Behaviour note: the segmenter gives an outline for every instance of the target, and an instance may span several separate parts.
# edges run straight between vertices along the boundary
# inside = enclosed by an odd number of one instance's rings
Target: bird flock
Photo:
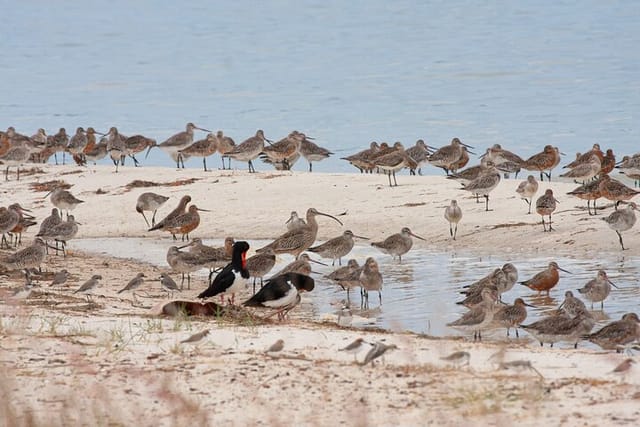
[[[354,247],[354,239],[369,240],[349,230],[317,246],[318,217],[329,218],[343,225],[336,216],[309,207],[304,220],[293,211],[282,234],[247,259],[250,243],[228,237],[223,247],[212,247],[189,235],[200,225],[200,212],[209,212],[193,204],[189,195],[184,195],[174,210],[156,223],[156,213],[168,200],[167,196],[146,192],[139,196],[134,209],[143,216],[149,231],[165,231],[183,242],[183,246],[171,245],[165,258],[173,274],[181,274],[180,288],[167,272],[158,278],[163,288],[171,294],[191,287],[191,274],[202,269],[210,270],[207,287],[198,294],[200,300],[220,296],[220,304],[235,305],[235,294],[244,293],[253,277],[253,294],[242,305],[270,309],[281,321],[301,300],[300,294],[314,290],[313,272],[309,252],[340,266],[323,278],[346,290],[348,310],[351,288],[360,288],[362,308],[369,308],[369,292],[376,291],[381,306],[384,277],[375,258],[369,255],[361,266],[356,259],[349,259],[344,267],[342,261]],[[11,166],[18,167],[28,161],[46,162],[53,155],[69,153],[78,165],[110,155],[117,169],[128,155],[138,167],[137,154],[158,147],[182,167],[186,158],[202,157],[205,171],[207,157],[217,152],[221,155],[223,170],[225,158],[247,163],[250,172],[256,172],[252,161],[259,158],[281,170],[289,170],[301,156],[306,158],[312,172],[312,163],[334,154],[316,145],[303,133],[294,131],[275,144],[266,139],[262,130],[238,145],[219,130],[216,135],[189,122],[185,130],[160,143],[140,135],[125,137],[114,126],[96,144],[96,130],[79,128],[70,140],[63,129],[50,137],[41,129],[32,137],[21,136],[12,128],[0,133],[0,161],[6,165],[5,179]],[[460,291],[466,296],[461,303],[470,310],[447,326],[473,332],[474,339],[481,340],[482,331],[497,326],[513,329],[523,328],[541,343],[591,341],[604,348],[622,349],[640,338],[640,321],[634,312],[592,334],[596,321],[581,301],[568,290],[564,301],[552,315],[530,324],[525,324],[527,303],[519,297],[510,305],[502,302],[502,296],[517,283],[518,271],[512,264],[507,264]],[[496,144],[485,151],[479,165],[463,169],[469,161],[472,147],[454,138],[449,145],[436,149],[420,140],[407,151],[399,141],[393,145],[371,143],[370,148],[344,158],[363,173],[381,172],[387,174],[389,186],[397,186],[396,172],[408,167],[410,174],[421,173],[421,167],[430,164],[444,170],[448,178],[458,180],[466,191],[485,199],[485,210],[489,210],[489,195],[500,183],[502,174],[518,174],[521,169],[539,172],[541,181],[551,178],[551,172],[560,162],[560,149],[548,145],[539,153],[524,159]],[[640,155],[627,156],[617,163],[611,149],[604,154],[596,143],[588,153],[578,154],[561,178],[575,180],[580,186],[568,194],[587,200],[588,215],[597,215],[595,201],[604,198],[613,202],[614,211],[603,219],[617,234],[621,248],[625,249],[622,233],[635,226],[637,205],[631,199],[640,193],[608,175],[616,168],[635,181],[640,180]],[[66,256],[67,243],[76,236],[80,225],[71,213],[82,201],[62,187],[47,193],[54,208],[43,221],[32,245],[3,257],[0,263],[6,270],[24,270],[27,286],[33,286],[32,269],[40,269],[50,248]],[[540,216],[544,233],[553,231],[552,215],[559,202],[550,188],[534,201],[540,185],[532,174],[513,190]],[[20,246],[22,231],[36,223],[29,210],[16,203],[0,209],[0,227],[3,247]],[[413,238],[425,240],[404,226],[399,232],[381,241],[370,243],[371,247],[398,260],[412,248]],[[520,284],[535,291],[548,293],[559,282],[559,271],[566,271],[551,261],[548,268]],[[578,292],[593,303],[603,303],[614,285],[603,270]],[[464,213],[455,199],[443,212],[454,241]],[[75,291],[89,296],[101,285],[102,275],[95,274]],[[291,254],[296,260],[265,280],[280,254]],[[117,293],[133,292],[145,284],[145,274],[139,273]],[[365,364],[394,347],[375,342],[365,360]],[[55,275],[51,285],[61,285],[67,281],[68,273],[64,270]],[[209,132],[205,139],[194,142],[194,130]],[[349,352],[363,343],[354,343]],[[144,212],[151,212],[151,223]]]

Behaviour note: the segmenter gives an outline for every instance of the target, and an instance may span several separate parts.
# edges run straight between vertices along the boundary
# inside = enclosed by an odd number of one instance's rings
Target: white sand
[[[155,279],[162,269],[132,260],[119,260],[74,252],[71,240],[69,258],[49,256],[43,269],[55,272],[65,267],[74,274],[67,289],[38,291],[26,300],[0,302],[0,419],[4,424],[25,423],[32,417],[38,425],[101,424],[183,425],[191,421],[201,425],[390,425],[477,425],[481,424],[564,425],[636,424],[640,416],[640,368],[636,364],[627,376],[617,377],[609,372],[627,356],[610,352],[541,348],[527,337],[504,347],[504,341],[475,344],[461,339],[437,339],[407,334],[362,331],[300,321],[295,310],[291,321],[253,326],[249,319],[233,324],[218,320],[157,318],[147,308],[164,299],[156,282],[133,303],[131,294],[115,294],[138,270]],[[162,168],[126,168],[116,175],[110,167],[46,167],[47,174],[3,184],[2,206],[18,201],[41,219],[52,209],[49,200],[27,189],[30,182],[63,179],[73,185],[71,191],[86,202],[73,212],[81,224],[78,237],[128,236],[152,236],[169,241],[165,235],[148,233],[143,219],[134,210],[136,197],[146,190],[172,196],[157,217],[171,210],[181,196],[188,193],[197,205],[213,212],[202,214],[202,224],[191,236],[215,239],[230,235],[238,239],[273,238],[281,232],[291,209],[303,213],[309,206],[334,215],[344,212],[344,228],[328,218],[319,217],[319,239],[331,238],[347,228],[377,240],[406,226],[428,240],[414,244],[436,248],[463,248],[484,252],[559,253],[596,258],[595,251],[621,253],[616,235],[600,219],[612,209],[590,218],[582,208],[585,203],[564,194],[576,185],[554,182],[550,184],[562,204],[554,217],[555,232],[543,233],[539,215],[526,215],[526,204],[516,197],[517,180],[502,181],[491,197],[492,212],[485,212],[457,183],[438,176],[414,177],[398,176],[399,188],[388,188],[386,176],[351,174],[268,173],[180,171]],[[395,344],[400,348],[387,355],[385,364],[362,367],[353,363],[353,357],[336,351],[357,337]],[[503,360],[528,359],[545,379],[540,379],[535,372],[498,372],[489,357],[504,348]],[[104,284],[92,305],[71,294],[93,272],[101,272]],[[450,199],[457,198],[464,214],[455,243],[450,240],[443,212]],[[202,180],[185,186],[124,189],[124,185],[136,179],[165,182],[194,177]],[[454,370],[439,358],[459,349],[471,352],[471,367]],[[637,227],[625,234],[626,256],[637,256],[640,249]],[[199,344],[179,344],[180,340],[207,327],[212,332]],[[286,342],[282,355],[267,356],[262,351],[281,337]],[[19,286],[23,278],[14,272],[0,283],[0,291]],[[305,299],[299,311],[311,310]],[[36,232],[32,229],[24,238],[28,242]],[[95,194],[98,188],[108,194]]]

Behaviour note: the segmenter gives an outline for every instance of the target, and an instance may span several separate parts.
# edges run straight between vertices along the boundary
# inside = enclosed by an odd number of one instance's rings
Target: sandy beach
[[[540,348],[528,335],[517,340],[474,343],[469,339],[338,327],[334,318],[319,322],[303,321],[304,313],[314,309],[307,295],[285,323],[250,313],[236,318],[171,318],[157,314],[157,305],[168,301],[156,282],[137,296],[116,293],[139,271],[154,279],[170,267],[80,252],[71,240],[68,257],[49,255],[35,281],[38,285],[26,299],[10,298],[7,293],[25,283],[20,271],[2,275],[0,313],[0,420],[6,425],[183,425],[191,421],[199,425],[513,425],[636,425],[640,416],[640,369],[637,364],[623,376],[610,372],[629,356],[608,351]],[[595,261],[602,252],[619,258],[640,256],[639,226],[623,234],[627,250],[622,253],[616,234],[601,219],[614,210],[610,202],[598,201],[598,216],[587,216],[586,202],[565,194],[578,186],[569,182],[541,183],[537,197],[550,187],[561,204],[553,216],[554,232],[544,233],[538,214],[527,215],[527,206],[514,192],[520,180],[504,179],[490,197],[490,213],[455,181],[439,176],[398,176],[399,187],[389,189],[386,175],[268,172],[180,170],[149,167],[126,167],[116,174],[110,166],[43,166],[34,174],[2,183],[2,207],[18,201],[40,220],[48,215],[53,205],[35,185],[58,179],[66,182],[75,196],[85,201],[72,212],[81,224],[77,238],[142,237],[173,243],[166,233],[148,232],[143,217],[135,212],[136,197],[148,190],[171,197],[157,213],[160,219],[186,194],[203,210],[200,226],[190,236],[206,239],[271,239],[281,234],[292,209],[302,215],[310,207],[337,216],[344,225],[320,216],[318,240],[326,240],[348,229],[377,241],[406,227],[426,239],[413,245],[438,250],[464,249],[483,254],[518,253],[523,259],[530,255],[572,254]],[[357,338],[397,345],[378,363],[361,367],[351,354],[337,351]],[[92,302],[71,293],[90,272],[102,274],[104,284]],[[443,212],[451,199],[457,199],[463,213],[456,242],[451,240]],[[49,289],[50,274],[64,267],[73,274],[66,287]],[[456,367],[440,358],[459,350],[470,352],[470,366]],[[528,360],[536,370],[499,370],[501,361]],[[194,344],[179,342],[206,328],[210,334]],[[286,343],[281,353],[264,353],[279,338]],[[23,245],[29,244],[37,231],[37,225],[23,235]],[[196,290],[182,292],[181,299],[195,298]],[[134,181],[147,181],[156,185],[142,187]],[[367,349],[356,356],[362,362]]]

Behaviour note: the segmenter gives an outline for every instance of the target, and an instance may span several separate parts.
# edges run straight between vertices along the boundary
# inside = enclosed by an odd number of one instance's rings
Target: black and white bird
[[[233,244],[232,255],[232,261],[216,276],[207,289],[197,296],[200,298],[208,298],[221,294],[221,302],[226,294],[231,294],[231,304],[234,305],[235,293],[239,292],[244,289],[250,276],[250,274],[246,267],[246,254],[250,247],[246,241],[238,241]]]
[[[315,285],[314,279],[308,276],[297,273],[287,273],[271,278],[265,283],[267,284],[248,300],[243,303],[244,306],[254,307],[275,308],[279,320],[283,320],[288,312],[296,306],[300,301],[300,292],[313,290]]]

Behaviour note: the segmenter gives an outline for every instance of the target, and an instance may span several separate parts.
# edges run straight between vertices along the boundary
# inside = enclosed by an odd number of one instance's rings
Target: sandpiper
[[[437,167],[444,169],[446,174],[449,175],[449,169],[450,165],[458,161],[463,154],[463,147],[473,148],[463,143],[457,138],[453,138],[450,145],[444,146],[436,150],[429,158],[429,163]]]
[[[341,266],[341,258],[349,254],[355,245],[354,238],[368,240],[366,237],[358,236],[354,234],[351,230],[345,230],[341,236],[331,239],[320,245],[314,247],[310,247],[307,251],[318,253],[323,258],[328,258],[332,259],[332,265],[334,267],[336,258],[339,262]]]
[[[201,258],[196,254],[189,252],[182,252],[177,246],[172,246],[167,250],[166,261],[175,273],[181,273],[181,290],[183,286],[186,273],[188,284],[188,289],[190,289],[190,273],[194,272],[204,267]]]
[[[132,279],[131,279],[125,287],[121,289],[117,292],[118,294],[122,293],[126,291],[133,291],[138,288],[144,284],[144,278],[146,277],[144,273],[140,272]]]
[[[516,337],[519,337],[518,328],[523,321],[527,318],[527,312],[526,307],[535,307],[529,304],[528,304],[521,298],[516,298],[513,305],[510,305],[502,307],[494,314],[494,321],[507,329],[507,336],[509,336],[510,328],[514,328],[516,333]]]
[[[451,364],[456,367],[460,367],[466,365],[468,366],[470,362],[470,353],[466,351],[456,351],[447,356],[439,358]]]
[[[249,173],[255,173],[255,169],[253,165],[252,160],[256,159],[264,150],[264,141],[271,142],[265,138],[263,130],[259,129],[254,136],[247,139],[226,153],[226,156],[237,161],[244,161],[248,162]]]
[[[311,265],[310,263],[313,262],[318,264],[325,265],[324,263],[311,259],[307,253],[303,253],[295,260],[288,264],[271,277],[274,277],[291,272],[308,275],[312,272]],[[274,252],[271,248],[265,248],[265,250],[260,252],[261,253],[268,251]]]
[[[195,334],[194,334],[183,340],[179,342],[182,343],[193,343],[201,341],[204,338],[209,334],[210,330],[209,329],[205,329]]]
[[[45,241],[37,237],[31,245],[21,250],[11,254],[5,258],[0,260],[0,264],[9,271],[16,270],[24,270],[26,281],[29,285],[31,283],[30,274],[30,269],[36,268],[40,268],[45,258]]]
[[[253,294],[255,291],[256,279],[259,278],[261,287],[263,286],[263,277],[271,271],[275,265],[276,261],[276,253],[270,248],[266,248],[263,252],[253,255],[247,259],[246,267],[249,272],[250,277],[253,277]]]
[[[538,273],[530,279],[519,283],[533,290],[538,292],[538,296],[542,292],[546,292],[549,296],[549,291],[556,286],[559,280],[559,270],[571,274],[570,272],[559,267],[555,261],[553,261],[548,264],[548,268]]]
[[[386,254],[390,254],[395,259],[396,255],[401,262],[401,256],[408,252],[411,248],[413,244],[411,237],[414,237],[421,240],[427,240],[416,235],[407,227],[403,227],[400,233],[394,234],[388,237],[384,241],[376,242],[372,242],[371,245]]]
[[[306,223],[304,219],[298,217],[298,215],[296,211],[292,211],[290,215],[290,217],[286,222],[288,232],[289,231],[300,228],[300,227],[305,226],[306,226]]]
[[[583,338],[598,345],[602,348],[607,350],[614,349],[619,353],[625,346],[634,342],[640,338],[640,320],[636,313],[626,313],[620,320],[609,323],[598,331],[589,335],[584,336]]]
[[[227,156],[227,153],[235,148],[235,141],[231,137],[224,135],[223,130],[218,130],[216,134],[217,141],[218,147],[218,152],[221,156],[222,164],[222,169],[225,170],[225,166],[224,159],[227,158],[229,162],[229,169],[231,169],[229,156]]]
[[[341,158],[342,160],[346,160],[355,167],[360,170],[361,173],[370,171],[374,168],[370,161],[371,157],[381,149],[379,145],[376,141],[372,141],[368,149],[363,150],[350,156]]]
[[[308,161],[309,165],[309,172],[312,172],[312,162],[318,162],[327,158],[334,154],[327,149],[319,146],[313,142],[309,140],[309,137],[307,137],[302,140],[299,150],[300,154]]]
[[[624,247],[622,236],[622,232],[630,230],[636,222],[636,216],[634,211],[638,210],[637,205],[633,202],[629,202],[627,208],[618,210],[613,212],[607,217],[601,219],[608,224],[611,229],[615,231],[618,236],[623,251],[628,248]]]
[[[343,348],[342,348],[337,351],[342,351],[353,354],[354,356],[354,361],[357,361],[357,354],[363,349],[365,345],[369,345],[368,344],[363,338],[360,337],[355,340]]]
[[[100,280],[102,280],[102,276],[98,274],[94,275],[88,280],[79,288],[72,292],[75,294],[80,292],[84,293],[87,297],[87,301],[91,300],[90,299],[90,295],[95,291],[95,289],[101,285]]]
[[[562,341],[573,343],[575,348],[577,348],[577,344],[581,337],[589,333],[595,324],[595,321],[589,313],[585,311],[572,318],[564,314],[550,316],[528,325],[520,325],[539,341],[541,346],[548,342],[552,348],[554,343]]]
[[[273,249],[276,254],[288,253],[298,258],[300,254],[312,246],[316,239],[318,230],[318,224],[315,217],[319,215],[328,217],[343,225],[342,222],[332,215],[320,212],[314,208],[308,208],[306,215],[306,226],[286,232],[265,247],[269,247]],[[261,252],[264,248],[261,248],[256,251]]]
[[[600,179],[599,190],[602,196],[607,199],[615,202],[614,206],[616,210],[619,204],[624,201],[627,201],[640,194],[640,192],[628,187],[621,182],[612,178],[608,175],[603,175]]]
[[[283,350],[285,344],[283,339],[279,339],[267,348],[265,352],[268,353],[274,353],[279,352]]]
[[[601,169],[601,161],[598,156],[593,156],[586,162],[578,164],[569,171],[565,173],[560,175],[560,177],[567,178],[572,178],[576,181],[581,181],[584,183],[596,176],[600,173]]]
[[[162,288],[166,290],[171,295],[176,291],[180,292],[180,290],[177,285],[175,281],[166,273],[161,273],[160,280],[160,281]]]
[[[191,197],[188,195],[184,195],[180,200],[178,205],[164,218],[161,221],[154,225],[152,227],[150,230],[159,230],[164,228],[165,224],[170,222],[176,217],[185,213],[186,213],[186,207],[189,202],[191,202]],[[177,236],[173,235],[175,241]]]
[[[567,193],[568,195],[572,195],[587,201],[588,215],[597,215],[596,203],[597,199],[602,197],[599,187],[600,183],[600,179],[598,178],[580,186],[572,191]],[[593,200],[593,214],[591,212],[590,204]]]
[[[543,231],[552,231],[553,230],[552,226],[551,215],[556,209],[556,204],[560,202],[555,198],[551,189],[547,189],[544,195],[538,198],[536,202],[536,212],[542,217]],[[549,218],[548,224],[549,224],[548,230],[547,229],[544,218],[546,214]]]
[[[372,364],[375,359],[383,356],[388,350],[399,349],[395,344],[391,344],[387,345],[380,342],[376,342],[366,355],[361,365],[364,366],[371,362]]]
[[[489,203],[489,195],[498,185],[501,179],[500,174],[494,166],[488,166],[478,177],[467,184],[463,184],[463,189],[469,191],[473,194],[478,194],[484,196],[486,202],[485,207],[485,211],[489,211],[488,205]]]
[[[560,159],[559,152],[552,145],[546,145],[543,150],[543,151],[532,156],[522,163],[522,167],[527,170],[540,172],[540,180],[543,181],[543,173],[547,176],[548,180],[551,181],[551,170],[559,163]],[[543,172],[549,170],[549,172]]]
[[[156,140],[151,138],[146,137],[138,134],[125,138],[123,144],[126,155],[132,158],[135,167],[138,167],[140,163],[136,158],[135,155],[144,151],[153,146],[157,144]]]
[[[184,169],[184,159],[180,151],[193,143],[194,130],[198,129],[202,131],[209,132],[209,130],[199,127],[191,123],[187,123],[185,130],[176,134],[159,144],[150,145],[145,156],[147,158],[152,148],[157,146],[175,160],[178,168],[180,168],[181,161]]]
[[[355,259],[350,259],[346,266],[338,268],[328,275],[324,277],[335,282],[340,286],[347,291],[347,301],[351,300],[349,299],[350,288],[361,286],[360,279],[360,275],[362,271],[362,268]]]
[[[80,223],[76,222],[73,215],[69,215],[66,221],[62,222],[51,228],[37,235],[38,236],[46,240],[56,240],[56,253],[57,251],[57,243],[61,243],[62,245],[63,256],[66,256],[66,245],[68,241],[74,238],[77,234],[79,229],[78,226]]]
[[[206,160],[207,157],[213,155],[217,150],[217,138],[213,133],[209,133],[205,139],[199,140],[184,148],[177,151],[181,156],[188,157],[203,157],[203,168],[205,172],[207,171]]]
[[[181,234],[182,236],[181,241],[189,240],[189,233],[196,229],[200,223],[200,216],[198,212],[211,212],[208,210],[199,208],[195,205],[192,204],[187,210],[187,212],[179,215],[169,220],[164,222],[163,226],[160,229],[164,231],[168,231],[177,241],[176,235]],[[149,229],[149,231],[157,229],[157,226]]]
[[[601,302],[601,309],[603,309],[603,301],[607,298],[611,291],[611,286],[617,287],[608,277],[606,272],[603,270],[599,270],[595,279],[593,279],[588,282],[581,288],[577,290],[586,297],[591,303],[591,307],[593,310],[593,302]]]
[[[67,219],[69,216],[69,212],[76,208],[79,204],[84,203],[84,201],[76,198],[73,194],[66,190],[61,187],[58,187],[45,195],[44,198],[51,195],[51,203],[61,211],[59,212],[66,211]]]
[[[386,155],[380,157],[374,160],[374,165],[387,173],[390,187],[398,185],[396,179],[396,172],[406,167],[410,169],[417,169],[417,163],[406,153],[402,144],[398,143],[396,150]],[[394,184],[391,183],[391,177],[393,176]]]
[[[155,226],[155,218],[157,210],[169,199],[169,197],[160,195],[152,192],[145,192],[140,195],[137,200],[136,205],[136,211],[142,215],[146,222],[148,227]],[[150,225],[143,211],[152,211],[153,213],[152,220]]]
[[[521,199],[525,201],[528,205],[529,209],[527,214],[531,214],[531,208],[532,200],[533,196],[537,193],[539,184],[533,175],[529,175],[526,180],[521,182],[517,188],[516,193],[520,195]]]
[[[452,200],[449,206],[445,208],[444,217],[449,223],[450,233],[451,237],[456,241],[457,230],[458,224],[462,217],[462,210],[458,205],[456,200]],[[453,224],[455,224],[455,232],[452,226]]]
[[[474,340],[481,340],[481,332],[492,322],[496,308],[495,303],[497,299],[497,292],[489,288],[484,288],[481,292],[482,298],[482,302],[474,306],[460,318],[453,322],[448,323],[447,325],[452,327],[474,332]]]
[[[381,273],[380,273],[378,264],[373,257],[367,258],[360,274],[360,279],[359,277],[362,292],[363,306],[368,308],[368,295],[370,291],[377,291],[379,295],[379,304],[382,304],[381,290],[383,285],[383,278]]]
[[[431,149],[422,139],[418,139],[413,147],[407,148],[406,153],[417,163],[417,171],[419,175],[422,175],[421,168],[423,165],[428,164],[429,157],[432,153]],[[410,169],[410,174],[415,175],[416,171],[415,169]]]
[[[572,291],[566,291],[564,301],[560,304],[559,308],[563,310],[571,317],[574,317],[583,312],[587,311],[584,303],[579,299],[574,296]]]
[[[62,269],[62,270],[56,273],[55,274],[49,286],[54,286],[61,285],[65,284],[69,277],[69,273],[66,269]]]

